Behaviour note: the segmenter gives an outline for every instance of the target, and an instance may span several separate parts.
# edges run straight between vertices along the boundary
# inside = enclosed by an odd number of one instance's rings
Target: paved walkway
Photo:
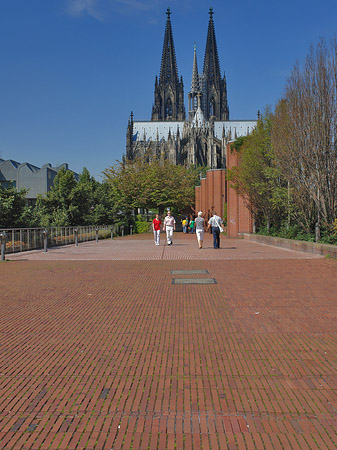
[[[337,261],[243,241],[223,239],[221,250],[211,249],[211,236],[206,236],[205,249],[196,249],[195,237],[176,233],[173,247],[154,247],[149,236],[139,236],[50,250],[47,254],[36,252],[8,256],[11,261],[0,264],[0,421],[0,450],[76,450],[145,449],[162,450],[278,450],[337,449]],[[172,280],[181,279],[214,279],[216,284],[174,284]],[[176,273],[179,269],[197,273]]]
[[[152,235],[148,234],[144,235],[125,236],[124,238],[110,239],[97,241],[80,242],[78,247],[70,245],[49,249],[47,253],[40,250],[13,254],[8,254],[7,258],[11,260],[121,260],[129,261],[136,260],[232,260],[238,259],[251,260],[282,259],[305,259],[322,258],[318,255],[311,255],[307,253],[283,249],[267,245],[262,245],[248,240],[221,238],[221,248],[214,251],[212,236],[205,233],[205,241],[203,249],[199,249],[195,235],[179,233],[175,233],[173,246],[168,246],[162,232],[161,237],[161,245],[158,247],[154,245]]]

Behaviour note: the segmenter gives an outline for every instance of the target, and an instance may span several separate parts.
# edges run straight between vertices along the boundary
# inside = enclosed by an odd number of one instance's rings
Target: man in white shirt
[[[176,228],[175,226],[176,222],[174,218],[171,214],[171,212],[172,211],[168,210],[167,215],[164,220],[163,229],[164,232],[166,230],[167,239],[167,243],[168,245],[172,245],[173,234],[173,230],[174,232]]]
[[[216,249],[220,248],[220,232],[222,228],[221,224],[223,223],[221,217],[217,216],[215,211],[212,211],[212,216],[208,223],[207,230],[207,232],[211,226],[213,237],[213,243],[214,249]]]

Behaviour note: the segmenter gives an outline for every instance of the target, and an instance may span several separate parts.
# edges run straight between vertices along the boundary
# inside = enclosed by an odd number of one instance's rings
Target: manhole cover
[[[172,270],[171,269],[170,274],[186,274],[184,275],[193,274],[207,274],[209,273],[208,270]]]
[[[217,284],[217,281],[213,278],[176,278],[172,280],[172,284],[189,285],[195,284],[196,285],[204,285]]]

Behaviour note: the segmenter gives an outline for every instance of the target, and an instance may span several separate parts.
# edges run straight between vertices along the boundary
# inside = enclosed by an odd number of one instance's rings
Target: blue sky
[[[330,39],[337,35],[337,0],[314,1],[310,0],[285,0],[281,2],[262,0],[214,0],[209,3],[199,0],[0,0],[0,157],[34,164],[40,166],[47,162],[56,165],[67,161],[71,169],[80,172],[85,165],[98,180],[102,171],[124,155],[127,121],[132,109],[136,120],[150,120],[153,101],[155,76],[159,75],[167,7],[171,7],[171,18],[179,75],[183,76],[186,97],[190,88],[193,58],[193,46],[196,41],[199,71],[202,70],[210,7],[214,8],[214,19],[221,70],[226,72],[230,113],[230,119],[256,119],[257,110],[263,110],[266,105],[274,106],[283,93],[286,80],[297,60],[303,61],[311,44],[316,44],[321,36]]]

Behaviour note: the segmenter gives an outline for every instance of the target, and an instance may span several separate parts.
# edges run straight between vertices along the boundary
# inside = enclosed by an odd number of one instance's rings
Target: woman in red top
[[[158,214],[156,214],[156,216],[152,223],[152,228],[154,233],[154,237],[155,245],[159,246],[160,244],[160,239],[161,221]]]

